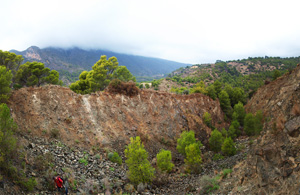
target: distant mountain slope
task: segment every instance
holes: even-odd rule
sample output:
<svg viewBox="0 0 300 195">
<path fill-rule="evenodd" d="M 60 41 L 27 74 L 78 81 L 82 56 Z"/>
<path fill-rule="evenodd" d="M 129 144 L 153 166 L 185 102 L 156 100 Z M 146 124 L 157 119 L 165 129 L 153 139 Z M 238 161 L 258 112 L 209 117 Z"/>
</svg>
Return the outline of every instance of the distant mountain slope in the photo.
<svg viewBox="0 0 300 195">
<path fill-rule="evenodd" d="M 300 57 L 289 57 L 285 58 L 275 57 L 267 57 L 260 57 L 237 60 L 233 60 L 225 62 L 219 61 L 213 64 L 197 64 L 190 66 L 182 67 L 169 74 L 168 77 L 161 81 L 158 90 L 163 91 L 181 93 L 185 91 L 186 93 L 190 89 L 197 83 L 203 80 L 206 86 L 210 85 L 218 79 L 223 84 L 223 88 L 227 83 L 233 87 L 239 87 L 243 88 L 246 94 L 249 94 L 249 97 L 260 87 L 274 79 L 275 72 L 279 76 L 295 68 L 298 63 L 300 63 Z"/>
<path fill-rule="evenodd" d="M 50 47 L 42 49 L 35 46 L 33 46 L 24 51 L 10 50 L 13 52 L 24 57 L 24 62 L 29 61 L 37 61 L 42 62 L 48 67 L 52 69 L 61 70 L 66 70 L 70 72 L 73 72 L 77 70 L 90 70 L 93 65 L 99 60 L 101 55 L 106 55 L 109 59 L 109 57 L 114 56 L 118 59 L 120 65 L 124 65 L 130 70 L 133 75 L 138 76 L 149 76 L 147 77 L 161 76 L 169 73 L 181 67 L 188 65 L 189 64 L 180 63 L 172 61 L 156 58 L 147 57 L 124 54 L 109 51 L 101 50 L 85 50 L 78 48 L 65 49 L 59 48 Z"/>
</svg>

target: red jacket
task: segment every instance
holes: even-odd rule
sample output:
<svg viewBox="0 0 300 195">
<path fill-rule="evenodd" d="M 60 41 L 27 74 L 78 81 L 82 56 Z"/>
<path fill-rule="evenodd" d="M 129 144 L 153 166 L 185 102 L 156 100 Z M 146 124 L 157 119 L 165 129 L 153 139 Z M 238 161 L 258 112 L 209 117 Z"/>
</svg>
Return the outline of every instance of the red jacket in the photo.
<svg viewBox="0 0 300 195">
<path fill-rule="evenodd" d="M 63 181 L 60 177 L 56 177 L 55 180 L 55 184 L 56 182 L 57 187 L 61 188 L 63 185 Z"/>
</svg>

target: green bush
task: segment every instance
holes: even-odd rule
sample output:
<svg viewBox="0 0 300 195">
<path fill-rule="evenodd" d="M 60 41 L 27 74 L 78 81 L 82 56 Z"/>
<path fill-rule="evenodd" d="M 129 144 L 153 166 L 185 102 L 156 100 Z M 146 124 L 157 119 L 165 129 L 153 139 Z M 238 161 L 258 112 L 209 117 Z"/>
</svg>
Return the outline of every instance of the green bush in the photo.
<svg viewBox="0 0 300 195">
<path fill-rule="evenodd" d="M 228 174 L 232 173 L 232 169 L 224 169 L 222 172 L 222 177 L 225 178 L 226 178 Z"/>
<path fill-rule="evenodd" d="M 205 124 L 209 127 L 213 126 L 212 125 L 212 120 L 211 115 L 207 112 L 205 112 L 203 118 Z"/>
<path fill-rule="evenodd" d="M 17 127 L 16 123 L 12 119 L 10 114 L 10 110 L 6 104 L 0 104 L 0 154 L 1 152 L 0 159 L 0 166 L 3 167 L 9 167 L 10 164 L 17 152 L 16 150 L 17 148 L 17 144 L 16 146 L 17 141 L 14 135 L 14 131 L 16 131 Z"/>
<path fill-rule="evenodd" d="M 239 129 L 240 125 L 238 121 L 237 120 L 233 120 L 229 128 L 228 132 L 229 136 L 233 139 L 239 136 L 241 132 L 240 131 Z"/>
<path fill-rule="evenodd" d="M 131 182 L 136 185 L 140 183 L 148 183 L 152 181 L 154 177 L 154 169 L 151 165 L 149 161 L 147 160 L 148 156 L 148 152 L 144 149 L 144 145 L 142 144 L 139 136 L 138 136 L 134 138 L 130 137 L 130 144 L 126 147 L 125 152 L 125 157 L 127 158 L 126 163 L 128 167 L 128 177 Z"/>
<path fill-rule="evenodd" d="M 180 136 L 180 137 L 177 141 L 177 148 L 178 152 L 185 156 L 186 156 L 186 152 L 185 149 L 188 145 L 196 143 L 195 135 L 194 131 L 188 131 L 190 132 L 183 131 Z"/>
<path fill-rule="evenodd" d="M 157 155 L 156 157 L 157 159 L 157 165 L 159 169 L 163 172 L 168 172 L 172 171 L 172 170 L 174 166 L 174 164 L 172 162 L 172 156 L 171 151 L 162 149 Z"/>
<path fill-rule="evenodd" d="M 224 156 L 220 155 L 222 154 L 217 153 L 215 154 L 214 155 L 212 159 L 214 160 L 212 161 L 216 161 L 224 159 Z"/>
<path fill-rule="evenodd" d="M 256 135 L 255 134 L 255 115 L 254 117 L 252 113 L 247 113 L 244 120 L 244 130 L 248 136 Z"/>
<path fill-rule="evenodd" d="M 0 103 L 2 102 L 6 102 L 8 100 L 10 91 L 11 91 L 10 85 L 12 81 L 12 76 L 11 70 L 6 69 L 6 67 L 0 65 Z"/>
<path fill-rule="evenodd" d="M 35 178 L 30 178 L 28 179 L 24 179 L 18 182 L 19 184 L 20 182 L 20 185 L 28 191 L 31 192 L 29 191 L 33 191 L 33 190 L 37 184 L 37 180 L 36 182 Z"/>
<path fill-rule="evenodd" d="M 238 122 L 241 123 L 239 124 L 243 126 L 244 124 L 244 120 L 246 113 L 243 105 L 240 101 L 239 103 L 234 105 L 233 121 L 234 120 L 238 120 Z"/>
<path fill-rule="evenodd" d="M 230 138 L 235 139 L 237 137 L 236 130 L 234 127 L 234 126 L 231 125 L 229 128 L 228 133 L 229 137 L 232 137 Z"/>
<path fill-rule="evenodd" d="M 229 138 L 226 138 L 222 146 L 222 151 L 225 155 L 230 156 L 234 155 L 235 153 L 236 155 L 236 150 L 235 145 L 232 139 L 230 138 L 232 137 L 227 137 Z"/>
<path fill-rule="evenodd" d="M 114 153 L 111 152 L 109 153 L 108 154 L 108 159 L 112 162 L 116 163 L 120 165 L 122 165 L 122 159 L 117 152 L 112 152 Z"/>
<path fill-rule="evenodd" d="M 263 129 L 263 114 L 261 110 L 259 110 L 256 112 L 255 119 L 255 134 L 258 135 L 259 135 L 259 134 Z"/>
<path fill-rule="evenodd" d="M 185 169 L 189 172 L 199 173 L 201 169 L 201 165 L 202 161 L 200 148 L 198 143 L 194 143 L 187 146 L 186 146 L 185 150 L 186 154 L 186 158 L 184 159 L 185 165 L 186 163 L 187 169 Z"/>
<path fill-rule="evenodd" d="M 215 152 L 217 152 L 221 151 L 221 149 L 224 139 L 221 133 L 222 132 L 219 132 L 216 128 L 214 131 L 213 130 L 209 139 L 209 145 L 211 150 Z"/>
<path fill-rule="evenodd" d="M 228 131 L 224 128 L 222 128 L 221 133 L 224 138 L 228 137 Z"/>
<path fill-rule="evenodd" d="M 211 193 L 211 192 L 219 189 L 219 185 L 217 180 L 215 179 L 217 178 L 212 178 L 206 175 L 205 175 L 201 177 L 200 182 L 201 189 L 200 190 L 200 194 L 204 194 Z"/>
</svg>

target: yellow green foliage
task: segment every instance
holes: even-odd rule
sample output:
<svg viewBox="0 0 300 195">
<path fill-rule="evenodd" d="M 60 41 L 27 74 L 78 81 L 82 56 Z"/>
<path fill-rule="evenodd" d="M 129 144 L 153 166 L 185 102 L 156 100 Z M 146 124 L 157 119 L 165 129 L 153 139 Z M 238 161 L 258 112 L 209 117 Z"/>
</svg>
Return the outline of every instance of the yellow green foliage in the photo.
<svg viewBox="0 0 300 195">
<path fill-rule="evenodd" d="M 222 151 L 225 155 L 230 156 L 234 155 L 235 153 L 236 155 L 236 150 L 235 145 L 232 139 L 230 138 L 232 137 L 227 137 L 229 138 L 226 138 L 222 146 Z"/>
<path fill-rule="evenodd" d="M 177 141 L 177 151 L 183 155 L 186 156 L 186 152 L 185 148 L 191 144 L 197 143 L 196 142 L 195 135 L 194 131 L 188 131 L 190 132 L 183 131 L 180 136 L 180 137 Z"/>
<path fill-rule="evenodd" d="M 172 171 L 172 170 L 174 166 L 174 164 L 172 162 L 172 156 L 171 151 L 162 149 L 157 155 L 156 157 L 157 159 L 157 165 L 160 170 L 164 172 L 168 172 Z"/>
<path fill-rule="evenodd" d="M 186 154 L 186 159 L 185 157 L 184 161 L 187 167 L 187 171 L 190 172 L 198 173 L 201 169 L 202 158 L 201 157 L 201 153 L 199 145 L 200 144 L 194 143 L 187 146 L 186 146 L 185 150 Z"/>
<path fill-rule="evenodd" d="M 125 152 L 125 156 L 128 160 L 124 160 L 128 167 L 128 177 L 131 182 L 136 185 L 140 183 L 148 183 L 152 181 L 154 177 L 154 169 L 151 165 L 149 161 L 147 160 L 148 156 L 148 152 L 144 149 L 144 145 L 142 144 L 139 136 L 138 136 L 134 138 L 130 137 L 130 144 L 126 147 Z"/>
<path fill-rule="evenodd" d="M 207 94 L 207 89 L 206 91 L 205 85 L 203 81 L 201 81 L 193 87 L 190 91 L 191 95 L 193 93 L 198 93 Z"/>
<path fill-rule="evenodd" d="M 77 93 L 84 94 L 86 94 L 97 91 L 101 91 L 105 89 L 113 79 L 118 79 L 124 82 L 127 82 L 131 80 L 135 82 L 136 80 L 134 76 L 130 73 L 126 66 L 118 66 L 118 62 L 116 57 L 110 57 L 107 61 L 107 57 L 103 54 L 100 58 L 100 60 L 96 62 L 93 66 L 91 71 L 84 71 L 80 74 L 79 79 L 79 80 L 74 83 L 70 84 L 70 89 Z"/>
</svg>

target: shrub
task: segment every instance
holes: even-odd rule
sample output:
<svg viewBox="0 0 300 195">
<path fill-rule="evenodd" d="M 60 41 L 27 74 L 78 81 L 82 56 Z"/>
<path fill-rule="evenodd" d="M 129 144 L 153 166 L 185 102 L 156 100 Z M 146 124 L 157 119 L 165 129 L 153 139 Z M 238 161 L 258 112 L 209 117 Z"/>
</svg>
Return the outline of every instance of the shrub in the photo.
<svg viewBox="0 0 300 195">
<path fill-rule="evenodd" d="M 230 117 L 230 113 L 232 108 L 231 107 L 230 99 L 229 96 L 225 90 L 222 90 L 219 95 L 219 99 L 220 105 L 223 111 L 227 116 L 228 117 Z"/>
<path fill-rule="evenodd" d="M 229 136 L 233 139 L 239 136 L 240 134 L 239 126 L 240 126 L 239 122 L 237 120 L 233 120 L 229 128 L 228 132 Z"/>
<path fill-rule="evenodd" d="M 85 157 L 79 159 L 79 162 L 85 165 L 86 167 L 88 164 L 88 155 L 83 156 Z"/>
<path fill-rule="evenodd" d="M 33 191 L 34 188 L 37 184 L 36 180 L 34 179 L 36 178 L 31 178 L 27 179 L 24 179 L 18 182 L 19 183 L 20 183 L 22 187 L 23 187 L 28 191 Z"/>
<path fill-rule="evenodd" d="M 185 149 L 186 154 L 185 163 L 187 167 L 187 171 L 190 172 L 199 173 L 201 169 L 201 165 L 202 161 L 200 148 L 198 143 L 195 143 L 188 145 Z"/>
<path fill-rule="evenodd" d="M 52 138 L 58 138 L 59 134 L 59 130 L 57 129 L 51 129 L 50 134 Z"/>
<path fill-rule="evenodd" d="M 232 173 L 232 169 L 224 169 L 222 172 L 222 177 L 225 178 L 226 178 L 228 174 Z"/>
<path fill-rule="evenodd" d="M 244 122 L 244 120 L 246 113 L 243 105 L 240 101 L 239 103 L 234 105 L 234 110 L 233 119 L 239 120 L 238 121 L 240 124 L 241 125 L 243 126 Z"/>
<path fill-rule="evenodd" d="M 16 124 L 11 117 L 10 112 L 10 110 L 6 104 L 0 104 L 0 154 L 1 152 L 0 159 L 0 166 L 3 167 L 8 167 L 12 160 L 13 160 L 13 156 L 17 154 L 16 148 L 17 150 L 17 144 L 16 146 L 17 141 L 15 137 L 14 136 L 14 132 L 17 128 Z"/>
<path fill-rule="evenodd" d="M 211 127 L 212 123 L 211 124 L 212 120 L 211 115 L 207 112 L 205 112 L 203 118 L 205 124 L 209 127 Z"/>
<path fill-rule="evenodd" d="M 144 145 L 142 144 L 139 136 L 138 136 L 134 138 L 130 137 L 130 143 L 127 147 L 126 145 L 125 154 L 126 159 L 127 157 L 126 163 L 128 167 L 128 177 L 131 182 L 136 185 L 140 183 L 148 183 L 152 181 L 154 177 L 154 169 L 151 165 L 149 161 L 147 160 L 148 156 L 148 152 L 144 149 Z"/>
<path fill-rule="evenodd" d="M 255 135 L 255 118 L 252 113 L 247 113 L 249 114 L 246 114 L 244 121 L 244 130 L 245 132 L 248 136 Z"/>
<path fill-rule="evenodd" d="M 214 160 L 212 161 L 216 161 L 224 159 L 224 156 L 220 155 L 222 154 L 217 153 L 215 154 L 214 155 L 212 159 Z"/>
<path fill-rule="evenodd" d="M 224 139 L 221 133 L 222 132 L 219 132 L 216 128 L 211 134 L 211 135 L 209 139 L 209 145 L 211 150 L 215 152 L 217 152 L 221 151 L 221 147 L 223 143 Z"/>
<path fill-rule="evenodd" d="M 236 155 L 236 150 L 235 145 L 232 139 L 230 138 L 232 137 L 227 137 L 229 138 L 226 138 L 222 146 L 222 151 L 225 155 L 230 156 L 234 155 L 235 153 Z"/>
<path fill-rule="evenodd" d="M 201 187 L 199 193 L 202 194 L 210 193 L 211 192 L 219 189 L 219 186 L 217 181 L 216 178 L 212 178 L 206 175 L 202 176 L 204 177 L 201 177 L 200 181 L 200 185 Z"/>
<path fill-rule="evenodd" d="M 114 153 L 111 152 L 109 153 L 108 154 L 108 159 L 112 162 L 116 163 L 120 165 L 122 165 L 122 159 L 117 152 L 112 152 Z"/>
<path fill-rule="evenodd" d="M 130 96 L 134 96 L 138 95 L 139 91 L 139 90 L 136 86 L 134 82 L 123 82 L 117 79 L 113 79 L 115 80 L 112 80 L 107 88 L 107 91 L 111 93 L 123 94 L 124 95 Z"/>
<path fill-rule="evenodd" d="M 222 136 L 226 138 L 228 135 L 228 131 L 224 128 L 222 128 L 221 132 Z"/>
<path fill-rule="evenodd" d="M 177 141 L 177 148 L 178 152 L 185 156 L 186 156 L 186 152 L 185 149 L 188 145 L 196 143 L 195 135 L 194 131 L 188 131 L 190 132 L 183 131 L 180 136 L 180 137 Z"/>
<path fill-rule="evenodd" d="M 228 133 L 229 137 L 232 137 L 230 138 L 235 139 L 237 137 L 236 130 L 234 127 L 234 126 L 231 125 L 229 128 Z"/>
<path fill-rule="evenodd" d="M 6 69 L 6 67 L 0 65 L 0 103 L 2 102 L 6 102 L 8 100 L 10 91 L 11 91 L 10 85 L 11 85 L 13 74 L 12 75 L 11 70 Z"/>
<path fill-rule="evenodd" d="M 263 129 L 263 115 L 261 110 L 260 110 L 256 112 L 255 119 L 255 134 L 258 135 Z"/>
<path fill-rule="evenodd" d="M 157 159 L 157 165 L 159 169 L 163 172 L 168 172 L 172 171 L 172 170 L 174 166 L 175 165 L 171 162 L 172 160 L 172 156 L 171 151 L 166 150 L 162 149 L 157 155 L 156 157 Z"/>
</svg>

